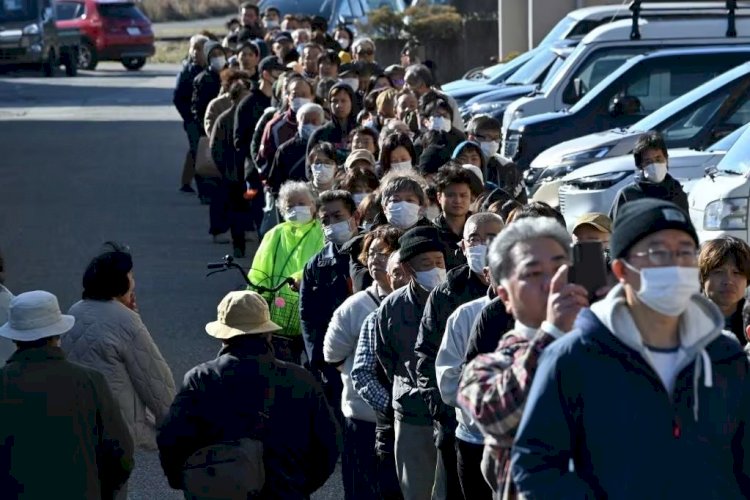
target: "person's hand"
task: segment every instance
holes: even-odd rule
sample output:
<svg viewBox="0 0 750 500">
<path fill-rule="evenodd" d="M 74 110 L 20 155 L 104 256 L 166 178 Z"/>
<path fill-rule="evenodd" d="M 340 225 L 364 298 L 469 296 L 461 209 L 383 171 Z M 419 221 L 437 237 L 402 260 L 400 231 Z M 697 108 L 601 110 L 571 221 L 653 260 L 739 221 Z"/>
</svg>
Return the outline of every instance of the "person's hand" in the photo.
<svg viewBox="0 0 750 500">
<path fill-rule="evenodd" d="M 588 293 L 586 289 L 580 285 L 569 283 L 567 281 L 569 267 L 565 265 L 559 268 L 551 280 L 549 293 L 547 303 L 547 314 L 546 321 L 552 324 L 563 332 L 569 332 L 572 328 L 579 311 L 589 305 L 588 300 Z"/>
<path fill-rule="evenodd" d="M 301 283 L 301 280 L 299 279 L 294 279 L 293 283 L 290 284 L 290 287 L 293 291 L 298 292 L 299 292 Z"/>
</svg>

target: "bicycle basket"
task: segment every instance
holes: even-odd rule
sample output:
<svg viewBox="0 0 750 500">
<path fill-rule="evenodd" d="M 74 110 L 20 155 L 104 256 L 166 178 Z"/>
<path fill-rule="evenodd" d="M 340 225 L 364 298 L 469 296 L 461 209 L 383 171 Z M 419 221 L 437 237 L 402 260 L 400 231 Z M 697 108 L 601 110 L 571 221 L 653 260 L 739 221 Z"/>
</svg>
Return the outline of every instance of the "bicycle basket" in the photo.
<svg viewBox="0 0 750 500">
<path fill-rule="evenodd" d="M 283 328 L 281 333 L 291 336 L 295 336 L 301 334 L 301 329 L 299 311 L 299 294 L 293 291 L 288 287 L 284 287 L 270 298 L 269 303 L 270 315 L 271 321 Z"/>
</svg>

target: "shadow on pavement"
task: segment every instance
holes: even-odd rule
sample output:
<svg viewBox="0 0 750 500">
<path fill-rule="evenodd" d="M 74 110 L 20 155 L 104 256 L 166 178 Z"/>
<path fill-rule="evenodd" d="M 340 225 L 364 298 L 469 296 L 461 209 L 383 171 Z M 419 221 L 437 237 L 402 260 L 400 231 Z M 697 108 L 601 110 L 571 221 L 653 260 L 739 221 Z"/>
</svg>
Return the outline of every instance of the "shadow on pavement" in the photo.
<svg viewBox="0 0 750 500">
<path fill-rule="evenodd" d="M 173 89 L 148 86 L 113 86 L 66 84 L 61 80 L 51 79 L 46 79 L 41 82 L 16 81 L 12 79 L 2 79 L 0 83 L 0 108 L 41 107 L 98 106 L 136 105 L 140 106 L 171 105 Z"/>
</svg>

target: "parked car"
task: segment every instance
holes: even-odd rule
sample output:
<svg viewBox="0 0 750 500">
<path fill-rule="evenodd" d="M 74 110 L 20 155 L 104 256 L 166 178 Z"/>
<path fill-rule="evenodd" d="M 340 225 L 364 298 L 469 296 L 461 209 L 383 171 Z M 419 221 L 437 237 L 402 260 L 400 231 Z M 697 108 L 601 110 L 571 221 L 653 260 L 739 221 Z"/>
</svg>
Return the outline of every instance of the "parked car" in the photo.
<svg viewBox="0 0 750 500">
<path fill-rule="evenodd" d="M 539 48 L 534 57 L 493 90 L 479 95 L 467 101 L 460 109 L 462 117 L 467 122 L 474 114 L 488 114 L 501 120 L 506 107 L 515 100 L 533 92 L 547 79 L 552 78 L 562 65 L 565 59 L 573 50 L 575 46 L 575 41 L 566 40 L 555 44 Z"/>
<path fill-rule="evenodd" d="M 77 72 L 77 60 L 80 41 L 80 32 L 76 29 L 66 29 L 57 25 L 55 12 L 48 0 L 9 0 L 0 2 L 0 66 L 29 66 L 38 67 L 45 76 L 53 76 L 57 67 L 64 64 L 67 76 L 75 76 Z"/>
<path fill-rule="evenodd" d="M 80 69 L 94 70 L 100 61 L 120 61 L 127 70 L 139 70 L 145 65 L 147 58 L 155 54 L 154 35 L 150 21 L 133 1 L 123 0 L 56 0 L 55 7 L 58 17 L 58 25 L 67 28 L 79 28 L 82 34 L 82 42 L 79 50 L 78 65 Z"/>
<path fill-rule="evenodd" d="M 382 7 L 386 7 L 395 12 L 402 12 L 406 6 L 403 0 L 260 0 L 257 4 L 262 11 L 269 7 L 277 7 L 282 14 L 293 13 L 309 16 L 321 16 L 328 20 L 328 25 L 332 29 L 340 22 L 352 25 L 367 25 L 367 16 L 370 11 Z"/>
<path fill-rule="evenodd" d="M 688 197 L 690 217 L 702 242 L 723 235 L 731 235 L 748 242 L 750 238 L 748 231 L 748 207 L 750 200 L 750 127 L 746 127 L 739 138 L 714 169 L 709 170 L 704 177 L 697 181 Z"/>
<path fill-rule="evenodd" d="M 509 158 L 518 159 L 528 167 L 533 157 L 523 152 L 522 136 L 514 122 L 529 116 L 568 109 L 579 101 L 592 89 L 629 59 L 647 51 L 675 47 L 719 45 L 740 45 L 750 43 L 750 17 L 738 17 L 735 21 L 738 37 L 727 36 L 728 20 L 719 18 L 702 18 L 658 20 L 637 19 L 638 32 L 636 32 L 631 21 L 623 20 L 595 29 L 582 40 L 553 78 L 545 83 L 534 95 L 516 100 L 506 109 L 503 119 L 503 155 Z"/>
<path fill-rule="evenodd" d="M 515 59 L 526 56 L 540 48 L 555 44 L 565 40 L 577 42 L 594 29 L 604 24 L 631 17 L 631 11 L 625 4 L 586 7 L 574 10 L 560 20 L 539 43 L 536 48 L 522 54 Z M 471 78 L 467 77 L 443 85 L 443 90 L 452 96 L 460 105 L 472 98 L 494 90 L 494 86 L 502 84 L 513 73 L 505 74 L 503 78 L 481 77 L 488 74 L 501 71 L 507 63 L 488 67 L 480 73 L 476 72 L 472 73 Z M 641 8 L 640 16 L 648 18 L 679 17 L 710 15 L 718 12 L 716 2 L 656 2 L 644 4 Z M 492 107 L 493 115 L 502 116 L 502 112 L 507 104 L 501 104 L 509 98 L 505 94 L 497 97 L 498 106 Z M 491 103 L 491 96 L 487 96 L 480 102 Z M 524 62 L 530 59 L 526 57 Z M 485 111 L 474 111 L 480 113 Z"/>
<path fill-rule="evenodd" d="M 559 207 L 571 229 L 577 218 L 584 213 L 595 212 L 608 213 L 619 191 L 633 181 L 635 172 L 633 156 L 629 154 L 596 162 L 583 167 L 565 176 L 559 189 Z M 670 149 L 668 162 L 670 174 L 681 182 L 685 191 L 689 193 L 698 179 L 702 178 L 706 170 L 716 166 L 726 153 L 749 127 L 746 125 L 721 139 L 704 150 L 685 148 Z"/>
<path fill-rule="evenodd" d="M 514 160 L 522 167 L 527 167 L 538 154 L 550 147 L 583 134 L 616 128 L 624 128 L 728 70 L 750 60 L 750 47 L 734 46 L 714 46 L 709 47 L 660 50 L 630 59 L 589 92 L 576 104 L 564 112 L 541 114 L 518 120 L 511 128 L 523 137 L 523 147 Z M 524 173 L 528 189 L 532 195 L 539 189 L 556 190 L 560 180 L 567 172 L 567 166 L 558 169 L 530 168 Z M 735 128 L 746 122 L 742 121 Z"/>
<path fill-rule="evenodd" d="M 647 131 L 656 130 L 662 134 L 669 148 L 686 147 L 696 149 L 703 149 L 750 121 L 750 63 L 745 63 L 718 76 L 666 105 L 629 127 L 594 133 L 563 142 L 544 151 L 533 160 L 530 169 L 526 171 L 527 183 L 533 183 L 540 179 L 546 180 L 563 176 L 594 161 L 631 153 L 639 137 Z"/>
</svg>

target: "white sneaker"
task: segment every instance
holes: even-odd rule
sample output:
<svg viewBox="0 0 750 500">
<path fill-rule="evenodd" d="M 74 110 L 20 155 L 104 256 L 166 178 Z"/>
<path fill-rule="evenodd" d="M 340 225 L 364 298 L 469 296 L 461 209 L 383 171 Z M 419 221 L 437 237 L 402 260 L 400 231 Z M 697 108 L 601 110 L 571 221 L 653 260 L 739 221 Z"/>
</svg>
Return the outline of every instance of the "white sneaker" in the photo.
<svg viewBox="0 0 750 500">
<path fill-rule="evenodd" d="M 217 235 L 213 235 L 213 243 L 218 244 L 227 244 L 231 242 L 231 238 L 229 232 L 225 232 Z"/>
</svg>

